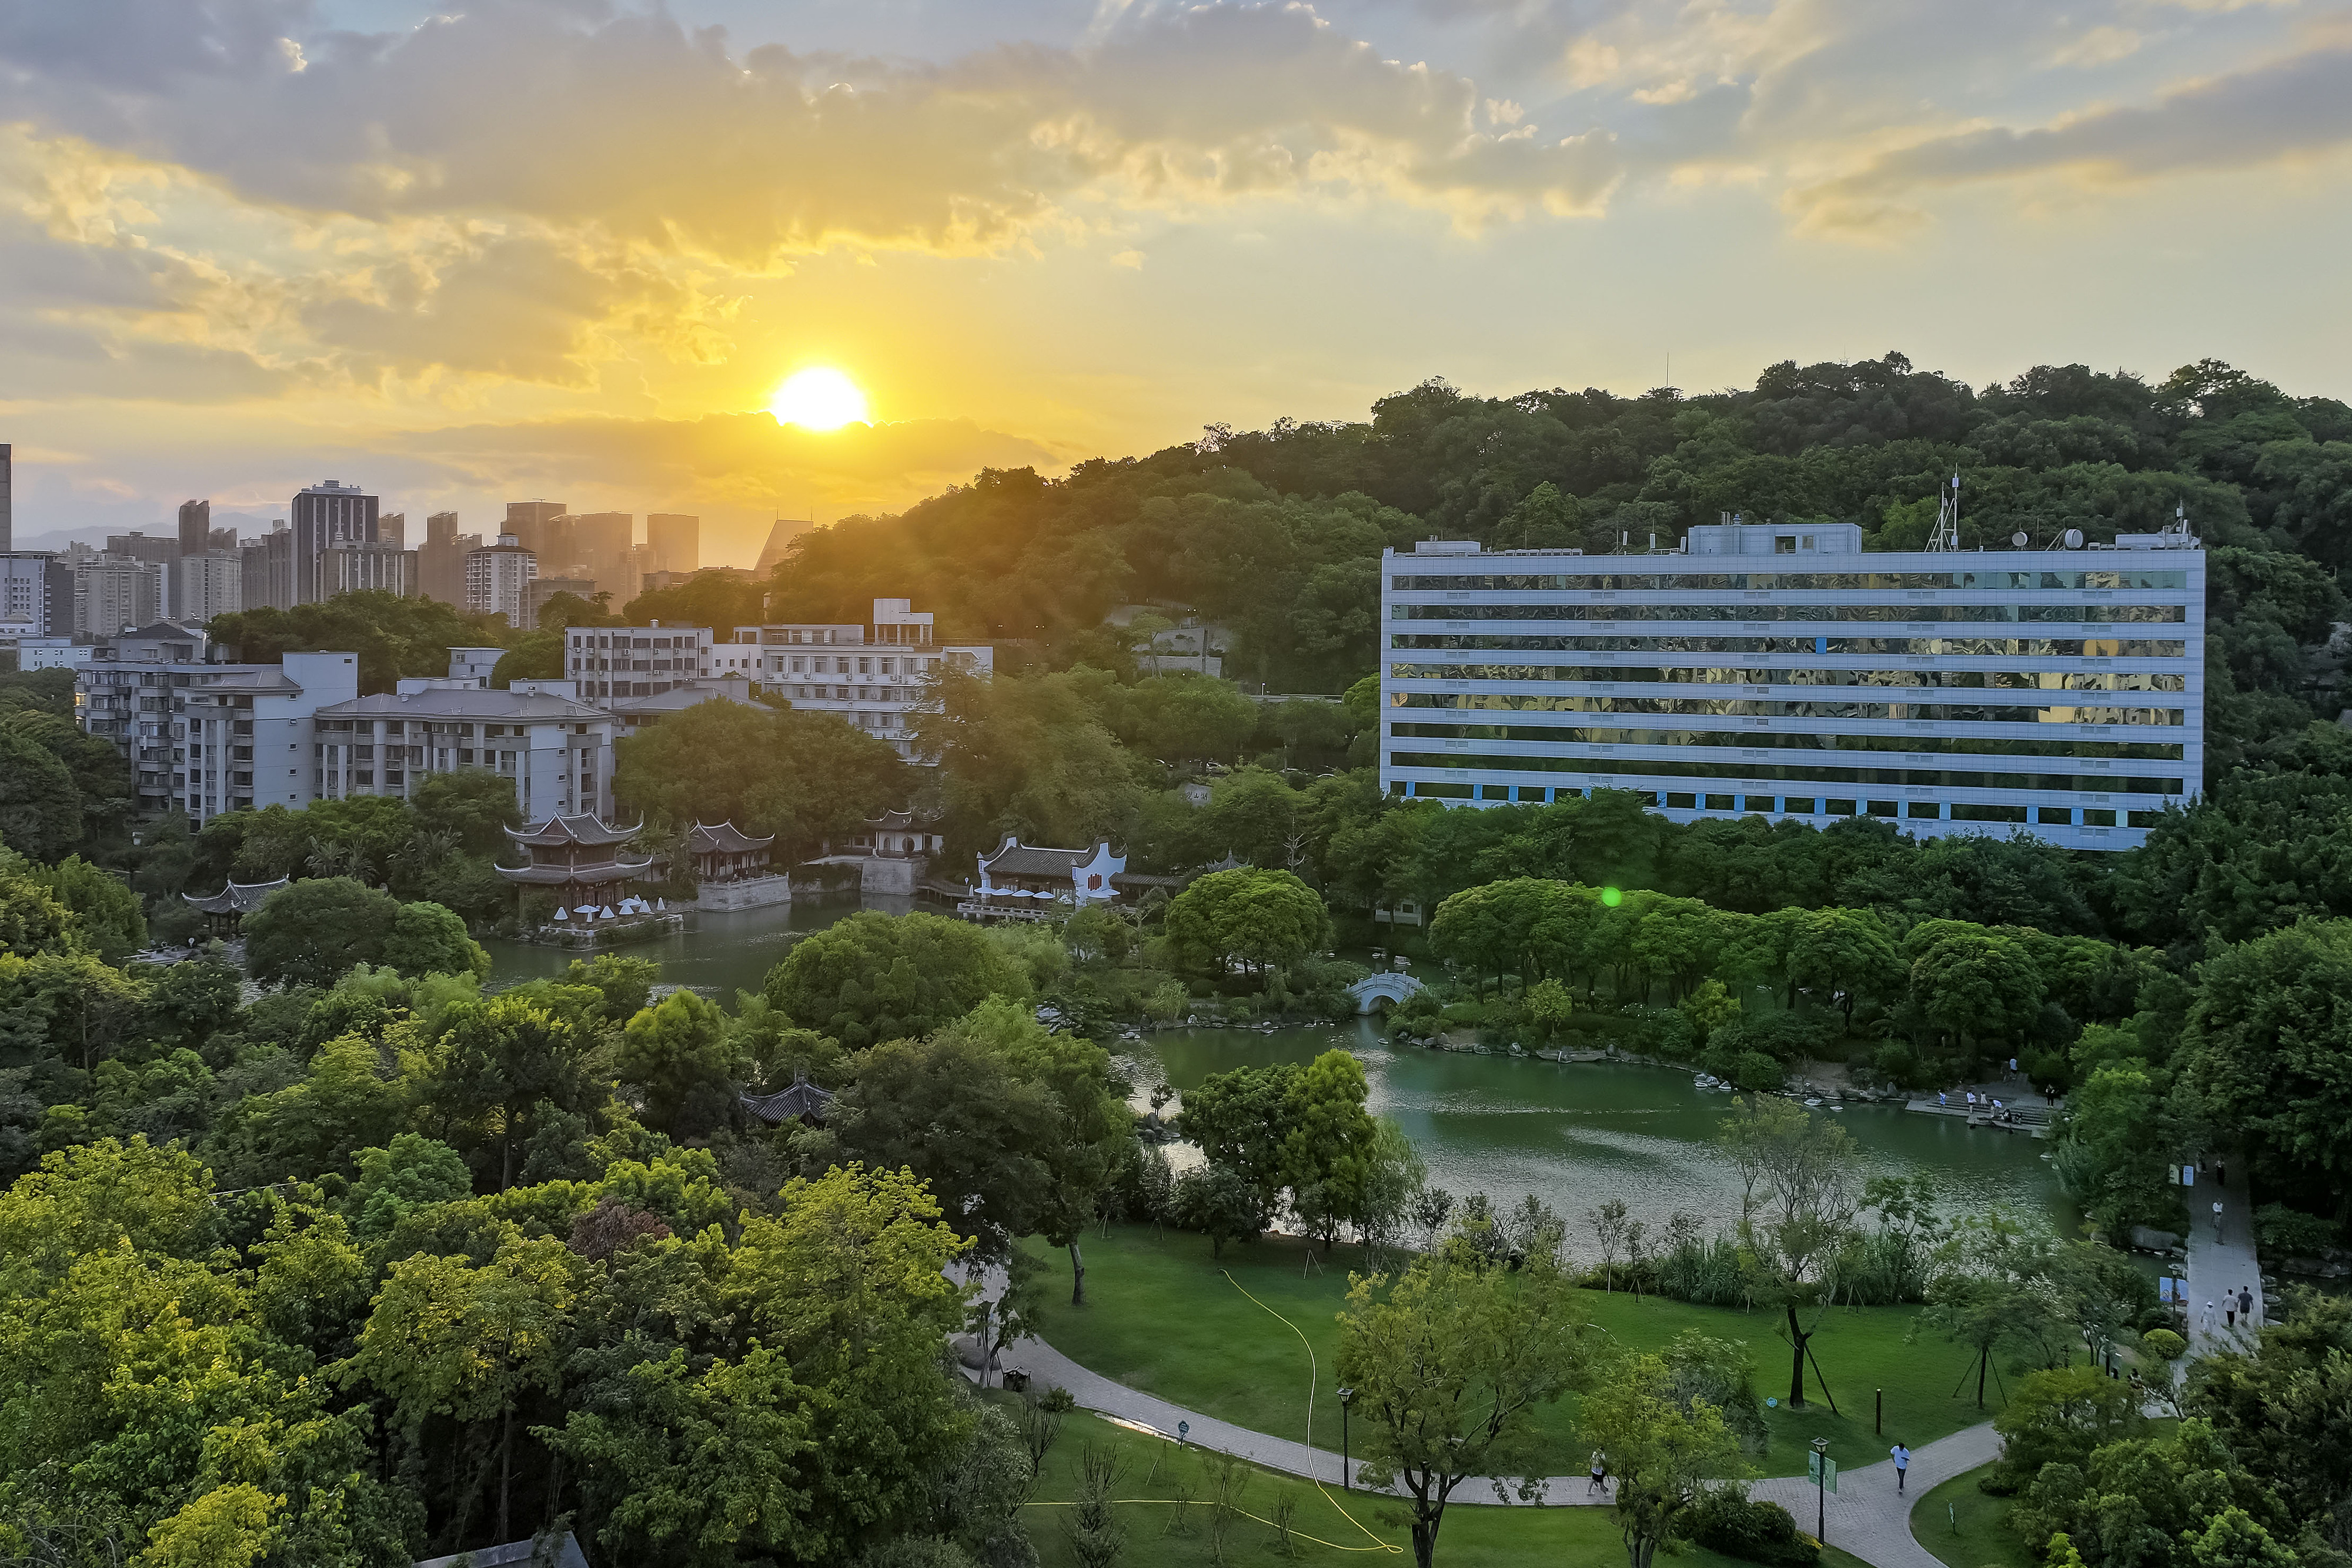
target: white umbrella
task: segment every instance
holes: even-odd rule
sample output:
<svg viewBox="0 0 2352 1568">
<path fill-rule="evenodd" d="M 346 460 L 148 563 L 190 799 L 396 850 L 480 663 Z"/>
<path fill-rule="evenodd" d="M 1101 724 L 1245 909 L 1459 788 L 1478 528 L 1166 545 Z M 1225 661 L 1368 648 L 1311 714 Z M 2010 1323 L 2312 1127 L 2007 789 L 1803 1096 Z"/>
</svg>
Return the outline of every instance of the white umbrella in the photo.
<svg viewBox="0 0 2352 1568">
<path fill-rule="evenodd" d="M 554 911 L 552 918 L 557 921 L 562 921 L 567 919 L 567 913 L 562 906 L 558 906 Z"/>
<path fill-rule="evenodd" d="M 611 906 L 607 905 L 601 912 L 602 917 L 610 920 L 617 917 Z"/>
</svg>

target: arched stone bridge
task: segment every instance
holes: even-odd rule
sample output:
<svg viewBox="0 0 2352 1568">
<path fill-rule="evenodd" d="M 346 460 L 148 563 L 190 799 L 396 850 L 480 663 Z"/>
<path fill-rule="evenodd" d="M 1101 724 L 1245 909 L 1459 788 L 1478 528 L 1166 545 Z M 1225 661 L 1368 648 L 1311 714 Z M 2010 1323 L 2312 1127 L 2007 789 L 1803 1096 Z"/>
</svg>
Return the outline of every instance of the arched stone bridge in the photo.
<svg viewBox="0 0 2352 1568">
<path fill-rule="evenodd" d="M 1398 971 L 1386 971 L 1372 975 L 1347 988 L 1348 994 L 1356 1000 L 1360 1013 L 1371 1013 L 1381 1001 L 1392 1004 L 1402 1002 L 1424 988 L 1423 983 L 1410 974 Z"/>
</svg>

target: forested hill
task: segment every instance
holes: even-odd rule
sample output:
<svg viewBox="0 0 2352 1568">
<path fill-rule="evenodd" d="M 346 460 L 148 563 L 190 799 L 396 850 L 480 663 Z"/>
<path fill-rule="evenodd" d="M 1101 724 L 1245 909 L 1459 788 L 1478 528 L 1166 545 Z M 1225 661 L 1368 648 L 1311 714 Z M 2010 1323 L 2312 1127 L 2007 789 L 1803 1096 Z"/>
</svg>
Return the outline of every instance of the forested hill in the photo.
<svg viewBox="0 0 2352 1568">
<path fill-rule="evenodd" d="M 1210 426 L 1202 441 L 1139 458 L 1087 461 L 1058 481 L 1024 470 L 990 472 L 894 517 L 856 517 L 799 536 L 768 593 L 771 618 L 856 621 L 874 597 L 910 595 L 954 634 L 1042 639 L 1065 660 L 1084 656 L 1107 608 L 1143 599 L 1181 602 L 1234 628 L 1233 672 L 1279 689 L 1338 691 L 1373 667 L 1379 550 L 1433 535 L 1507 546 L 1644 547 L 1731 510 L 1765 522 L 1825 518 L 1861 524 L 1874 549 L 1916 548 L 1927 537 L 1939 478 L 1962 475 L 1964 544 L 2004 542 L 2020 529 L 2042 542 L 2073 527 L 2096 540 L 2158 527 L 2181 507 L 2212 550 L 2213 685 L 2209 706 L 2219 764 L 2334 709 L 2333 671 L 2315 671 L 2310 653 L 2343 614 L 2339 578 L 2352 557 L 2352 407 L 2331 398 L 2301 398 L 2215 361 L 2182 368 L 2159 382 L 2075 366 L 2038 368 L 1979 391 L 1895 355 L 1857 364 L 1774 365 L 1749 390 L 1703 394 L 1539 391 L 1504 400 L 1467 396 L 1435 380 L 1377 402 L 1367 423 L 1277 423 L 1260 432 Z"/>
</svg>

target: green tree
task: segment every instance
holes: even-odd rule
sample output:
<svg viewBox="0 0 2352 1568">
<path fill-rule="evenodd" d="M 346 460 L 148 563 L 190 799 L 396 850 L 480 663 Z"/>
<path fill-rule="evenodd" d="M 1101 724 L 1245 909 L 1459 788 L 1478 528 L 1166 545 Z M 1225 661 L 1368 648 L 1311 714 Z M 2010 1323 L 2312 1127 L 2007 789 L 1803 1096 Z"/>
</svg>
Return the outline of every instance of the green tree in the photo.
<svg viewBox="0 0 2352 1568">
<path fill-rule="evenodd" d="M 1340 1224 L 1357 1220 L 1364 1214 L 1374 1174 L 1373 1155 L 1378 1128 L 1365 1109 L 1368 1089 L 1361 1065 L 1346 1051 L 1333 1048 L 1290 1078 L 1279 1157 L 1283 1177 L 1294 1194 L 1294 1206 L 1311 1216 L 1329 1252 Z"/>
<path fill-rule="evenodd" d="M 854 1050 L 883 1040 L 931 1033 L 994 995 L 1025 1000 L 1031 993 L 1027 976 L 985 932 L 967 923 L 922 913 L 894 916 L 867 910 L 799 941 L 767 977 L 763 995 L 793 1022 L 837 1039 Z"/>
<path fill-rule="evenodd" d="M 1175 1124 L 1179 1134 L 1200 1148 L 1211 1166 L 1230 1171 L 1259 1195 L 1262 1205 L 1270 1208 L 1285 1184 L 1284 1145 L 1292 1128 L 1296 1103 L 1292 1091 L 1300 1068 L 1295 1063 L 1273 1063 L 1261 1067 L 1242 1067 L 1210 1075 L 1197 1088 L 1185 1093 Z"/>
<path fill-rule="evenodd" d="M 1394 1282 L 1381 1276 L 1353 1276 L 1342 1313 L 1337 1376 L 1356 1390 L 1351 1407 L 1363 1436 L 1361 1479 L 1375 1490 L 1401 1486 L 1407 1500 L 1416 1563 L 1430 1568 L 1450 1494 L 1469 1476 L 1519 1477 L 1521 1497 L 1532 1500 L 1546 1452 L 1534 1429 L 1536 1408 L 1555 1401 L 1584 1375 L 1590 1361 L 1589 1332 L 1572 1282 L 1547 1258 L 1513 1272 L 1455 1238 L 1435 1254 L 1416 1259 Z"/>
<path fill-rule="evenodd" d="M 248 972 L 260 984 L 330 986 L 357 964 L 378 962 L 404 906 L 389 894 L 348 877 L 327 877 L 292 883 L 271 893 L 243 923 Z"/>
<path fill-rule="evenodd" d="M 815 854 L 826 840 L 845 841 L 864 821 L 899 800 L 905 770 L 892 747 L 826 713 L 782 710 L 713 698 L 662 720 L 616 745 L 614 788 L 616 798 L 649 819 L 682 829 L 693 823 L 730 821 L 747 832 L 777 836 L 773 851 L 779 867 Z"/>
<path fill-rule="evenodd" d="M 2008 1042 L 2038 1016 L 2046 988 L 2022 945 L 1999 933 L 1958 931 L 1924 944 L 1910 966 L 1910 995 L 1923 1016 L 1944 1038 L 1956 1044 L 1965 1040 Z"/>
<path fill-rule="evenodd" d="M 1213 1258 L 1221 1258 L 1223 1246 L 1234 1239 L 1255 1239 L 1273 1219 L 1272 1203 L 1257 1186 L 1229 1166 L 1212 1164 L 1188 1170 L 1175 1181 L 1171 1198 L 1172 1216 L 1177 1225 L 1209 1236 L 1213 1246 Z"/>
<path fill-rule="evenodd" d="M 1189 962 L 1225 973 L 1237 966 L 1254 974 L 1293 964 L 1321 948 L 1329 940 L 1329 918 L 1319 897 L 1290 872 L 1242 868 L 1209 873 L 1188 885 L 1168 906 L 1164 925 L 1170 945 Z"/>
<path fill-rule="evenodd" d="M 486 950 L 468 937 L 465 923 L 456 913 L 436 903 L 409 903 L 400 906 L 384 938 L 379 962 L 408 977 L 432 974 L 473 975 L 478 978 L 488 978 L 491 962 Z"/>
<path fill-rule="evenodd" d="M 1621 1354 L 1601 1373 L 1597 1387 L 1581 1401 L 1580 1427 L 1604 1453 L 1616 1482 L 1614 1511 L 1631 1568 L 1649 1568 L 1659 1546 L 1674 1542 L 1687 1515 L 1703 1499 L 1706 1481 L 1738 1474 L 1742 1465 L 1740 1445 L 1717 1405 L 1685 1396 L 1666 1360 L 1655 1354 Z"/>
<path fill-rule="evenodd" d="M 1906 975 L 1901 954 L 1876 915 L 1866 910 L 1830 908 L 1813 912 L 1803 925 L 1802 933 L 1792 953 L 1791 977 L 1796 985 L 1814 991 L 1820 999 L 1838 1007 L 1850 1031 L 1857 1005 L 1879 1005 L 1900 991 Z"/>
<path fill-rule="evenodd" d="M 12 727 L 0 727 L 0 841 L 39 862 L 56 862 L 68 854 L 83 837 L 81 797 L 67 767 L 48 749 Z"/>
<path fill-rule="evenodd" d="M 509 994 L 487 1000 L 459 1003 L 449 1009 L 423 1086 L 425 1102 L 447 1140 L 496 1166 L 498 1191 L 511 1187 L 520 1155 L 554 1115 L 602 1116 L 609 1087 L 596 1077 L 591 1060 L 592 1039 L 527 996 Z"/>
<path fill-rule="evenodd" d="M 415 786 L 408 802 L 417 834 L 448 834 L 467 854 L 497 856 L 508 847 L 503 829 L 522 826 L 514 779 L 495 771 L 477 768 L 429 773 Z"/>
<path fill-rule="evenodd" d="M 2218 952 L 2207 959 L 2177 1054 L 2182 1092 L 2224 1137 L 2245 1147 L 2260 1177 L 2281 1193 L 2303 1195 L 2331 1209 L 2352 1186 L 2352 1090 L 2336 1068 L 2352 1041 L 2352 919 L 2306 922 Z"/>
<path fill-rule="evenodd" d="M 682 988 L 631 1018 L 616 1047 L 613 1064 L 621 1081 L 642 1090 L 649 1124 L 674 1136 L 723 1124 L 741 1071 L 723 1009 Z"/>
<path fill-rule="evenodd" d="M 141 900 L 122 878 L 74 855 L 49 868 L 31 874 L 74 915 L 77 931 L 83 944 L 108 963 L 117 965 L 147 945 L 147 926 Z"/>
<path fill-rule="evenodd" d="M 1789 1405 L 1805 1406 L 1805 1366 L 1811 1341 L 1837 1294 L 1838 1278 L 1859 1207 L 1856 1186 L 1857 1150 L 1844 1128 L 1787 1100 L 1741 1095 L 1721 1124 L 1717 1138 L 1746 1183 L 1739 1232 L 1751 1295 L 1758 1304 L 1780 1311 L 1792 1357 Z"/>
</svg>

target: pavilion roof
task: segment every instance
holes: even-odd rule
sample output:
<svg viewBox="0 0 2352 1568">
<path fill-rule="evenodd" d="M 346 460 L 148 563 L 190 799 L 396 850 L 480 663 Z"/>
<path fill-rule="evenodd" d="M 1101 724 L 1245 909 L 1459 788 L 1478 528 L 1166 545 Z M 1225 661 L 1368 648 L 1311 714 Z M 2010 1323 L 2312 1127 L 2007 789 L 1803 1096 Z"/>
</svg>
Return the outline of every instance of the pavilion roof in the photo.
<svg viewBox="0 0 2352 1568">
<path fill-rule="evenodd" d="M 1062 878 L 1070 876 L 1076 868 L 1093 860 L 1104 845 L 1076 850 L 1024 845 L 1010 835 L 997 851 L 982 863 L 991 877 L 1019 876 Z"/>
<path fill-rule="evenodd" d="M 715 826 L 697 822 L 688 834 L 688 848 L 693 852 L 704 853 L 712 852 L 738 853 L 766 847 L 773 843 L 773 835 L 752 837 L 735 828 L 730 820 Z"/>
<path fill-rule="evenodd" d="M 772 1125 L 794 1119 L 821 1120 L 835 1098 L 834 1094 L 796 1073 L 793 1083 L 783 1090 L 762 1096 L 740 1095 L 740 1102 L 749 1112 Z"/>
<path fill-rule="evenodd" d="M 242 885 L 228 881 L 220 893 L 211 895 L 182 894 L 184 902 L 202 912 L 216 915 L 241 915 L 257 910 L 268 894 L 288 884 L 289 878 L 281 877 L 273 881 Z"/>
<path fill-rule="evenodd" d="M 632 839 L 642 830 L 643 822 L 625 828 L 609 826 L 593 814 L 557 815 L 536 826 L 520 830 L 509 828 L 503 830 L 511 841 L 519 844 L 560 847 L 570 843 L 592 848 L 618 844 Z"/>
<path fill-rule="evenodd" d="M 518 867 L 493 865 L 497 873 L 508 882 L 529 885 L 597 885 L 646 876 L 654 863 L 651 857 L 637 861 L 619 860 L 583 865 L 533 864 Z"/>
</svg>

